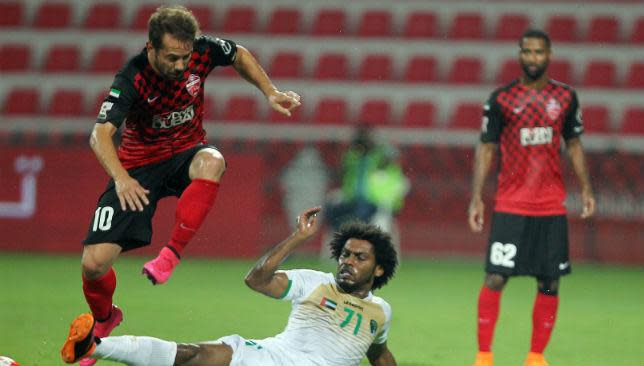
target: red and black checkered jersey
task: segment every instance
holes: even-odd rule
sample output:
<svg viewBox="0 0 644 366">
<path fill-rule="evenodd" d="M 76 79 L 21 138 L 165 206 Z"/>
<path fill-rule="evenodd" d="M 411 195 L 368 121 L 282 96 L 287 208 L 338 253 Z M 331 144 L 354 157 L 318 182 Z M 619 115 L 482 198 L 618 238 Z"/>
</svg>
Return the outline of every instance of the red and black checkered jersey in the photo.
<svg viewBox="0 0 644 366">
<path fill-rule="evenodd" d="M 148 61 L 146 50 L 129 60 L 116 76 L 108 94 L 102 105 L 97 119 L 98 123 L 111 123 L 118 127 L 125 121 L 125 126 L 118 151 L 119 158 L 123 165 L 127 169 L 165 160 L 173 155 L 205 142 L 205 132 L 203 128 L 204 100 L 204 87 L 205 79 L 214 67 L 231 65 L 235 60 L 237 48 L 235 43 L 229 40 L 200 36 L 195 40 L 192 55 L 181 82 L 163 78 L 154 71 Z"/>
<path fill-rule="evenodd" d="M 500 143 L 500 164 L 495 201 L 495 211 L 524 215 L 539 216 L 567 214 L 564 203 L 566 194 L 561 174 L 561 138 L 568 140 L 580 136 L 583 132 L 583 125 L 580 108 L 576 93 L 570 86 L 550 79 L 543 89 L 529 89 L 519 82 L 515 81 L 493 92 L 484 108 L 481 143 Z"/>
</svg>

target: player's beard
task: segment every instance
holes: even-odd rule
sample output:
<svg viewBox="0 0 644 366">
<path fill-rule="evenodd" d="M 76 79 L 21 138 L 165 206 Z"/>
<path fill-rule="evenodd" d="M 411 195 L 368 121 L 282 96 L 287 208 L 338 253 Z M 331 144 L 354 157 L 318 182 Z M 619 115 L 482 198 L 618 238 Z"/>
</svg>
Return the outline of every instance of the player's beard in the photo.
<svg viewBox="0 0 644 366">
<path fill-rule="evenodd" d="M 523 70 L 525 76 L 532 81 L 538 80 L 545 72 L 546 71 L 548 66 L 548 62 L 546 62 L 542 65 L 531 65 L 523 64 L 522 62 L 521 66 Z M 535 66 L 537 67 L 533 70 L 530 69 L 531 66 Z"/>
</svg>

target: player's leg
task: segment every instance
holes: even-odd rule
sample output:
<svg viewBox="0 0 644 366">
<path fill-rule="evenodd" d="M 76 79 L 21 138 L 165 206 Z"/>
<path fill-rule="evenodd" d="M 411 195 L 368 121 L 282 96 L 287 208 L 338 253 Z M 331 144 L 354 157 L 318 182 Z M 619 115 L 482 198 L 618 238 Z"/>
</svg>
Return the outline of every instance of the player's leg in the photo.
<svg viewBox="0 0 644 366">
<path fill-rule="evenodd" d="M 545 360 L 543 353 L 549 341 L 556 319 L 559 300 L 558 293 L 559 279 L 555 279 L 544 277 L 537 278 L 538 290 L 535 300 L 533 310 L 533 326 L 530 351 L 525 362 L 525 366 L 547 366 L 548 364 Z"/>
<path fill-rule="evenodd" d="M 495 327 L 499 314 L 501 293 L 508 280 L 507 276 L 496 273 L 487 273 L 485 277 L 483 286 L 480 289 L 477 306 L 477 329 L 478 351 L 474 366 L 491 366 L 493 363 L 493 358 L 491 348 Z"/>
<path fill-rule="evenodd" d="M 221 153 L 216 149 L 208 147 L 197 151 L 190 161 L 187 171 L 188 184 L 183 190 L 177 204 L 175 221 L 168 246 L 162 249 L 158 257 L 146 263 L 143 270 L 150 280 L 155 284 L 165 283 L 178 263 L 185 248 L 203 222 L 213 206 L 218 190 L 220 181 L 225 171 L 226 163 Z"/>
<path fill-rule="evenodd" d="M 203 344 L 178 344 L 175 362 L 175 366 L 226 366 L 230 365 L 232 359 L 233 351 L 231 347 L 225 344 L 201 343 Z"/>
<path fill-rule="evenodd" d="M 94 317 L 100 322 L 105 322 L 111 317 L 113 308 L 112 299 L 116 286 L 116 274 L 112 267 L 112 265 L 119 255 L 122 249 L 119 245 L 111 243 L 101 243 L 85 246 L 84 248 L 81 261 L 83 289 L 84 295 Z"/>
</svg>

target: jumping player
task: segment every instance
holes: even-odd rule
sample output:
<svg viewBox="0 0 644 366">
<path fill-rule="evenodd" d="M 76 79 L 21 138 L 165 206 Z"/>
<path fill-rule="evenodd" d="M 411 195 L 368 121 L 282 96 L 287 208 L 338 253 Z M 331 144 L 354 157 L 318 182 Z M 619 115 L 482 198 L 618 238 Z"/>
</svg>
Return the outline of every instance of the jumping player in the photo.
<svg viewBox="0 0 644 366">
<path fill-rule="evenodd" d="M 525 366 L 547 366 L 543 354 L 555 322 L 558 304 L 559 277 L 570 272 L 566 210 L 564 204 L 565 192 L 561 171 L 560 145 L 563 137 L 574 170 L 580 184 L 583 207 L 582 218 L 593 216 L 595 204 L 580 137 L 584 129 L 576 92 L 568 85 L 549 79 L 546 73 L 551 54 L 551 44 L 547 34 L 538 30 L 527 30 L 520 39 L 519 61 L 523 69 L 523 77 L 494 91 L 485 106 L 480 144 L 476 150 L 471 202 L 469 208 L 469 225 L 472 231 L 481 232 L 483 228 L 484 206 L 482 199 L 482 190 L 496 150 L 500 149 L 500 170 L 486 258 L 486 275 L 478 300 L 478 351 L 474 366 L 491 366 L 493 362 L 491 346 L 495 324 L 498 316 L 501 292 L 510 276 L 533 275 L 537 281 L 537 293 L 533 311 L 533 327 L 530 351 L 525 362 Z"/>
</svg>

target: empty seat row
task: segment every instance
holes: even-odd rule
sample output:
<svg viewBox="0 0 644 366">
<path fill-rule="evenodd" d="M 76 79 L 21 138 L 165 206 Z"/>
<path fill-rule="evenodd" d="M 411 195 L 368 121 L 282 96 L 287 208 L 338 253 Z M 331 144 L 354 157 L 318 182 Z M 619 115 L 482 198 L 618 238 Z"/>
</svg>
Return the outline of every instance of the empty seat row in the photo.
<svg viewBox="0 0 644 366">
<path fill-rule="evenodd" d="M 548 17 L 544 24 L 534 24 L 527 13 L 502 13 L 493 25 L 488 26 L 493 29 L 488 35 L 485 15 L 479 12 L 463 12 L 454 14 L 449 22 L 442 22 L 438 14 L 431 11 L 410 11 L 405 17 L 404 23 L 399 31 L 394 24 L 394 14 L 388 10 L 366 9 L 360 14 L 355 25 L 351 24 L 346 10 L 341 8 L 322 8 L 316 12 L 310 25 L 306 24 L 301 9 L 297 7 L 275 6 L 266 16 L 266 20 L 259 18 L 264 15 L 254 7 L 242 5 L 234 5 L 227 8 L 221 19 L 221 24 L 215 24 L 215 7 L 198 4 L 188 5 L 206 31 L 214 30 L 233 33 L 261 32 L 291 35 L 310 34 L 320 36 L 341 36 L 354 35 L 362 37 L 380 37 L 399 36 L 411 38 L 446 38 L 458 40 L 494 39 L 499 40 L 516 40 L 528 26 L 540 26 L 547 30 L 555 41 L 582 41 L 616 43 L 624 40 L 644 44 L 644 16 L 637 19 L 631 30 L 622 29 L 622 22 L 618 15 L 608 14 L 594 16 L 588 21 L 586 34 L 581 34 L 581 22 L 575 15 L 555 14 Z M 32 21 L 27 23 L 24 3 L 17 1 L 0 2 L 0 26 L 32 26 L 36 28 L 64 28 L 73 26 L 74 4 L 60 2 L 44 2 L 37 8 Z M 124 27 L 137 30 L 145 30 L 150 15 L 156 8 L 158 4 L 143 4 L 136 8 L 134 16 L 128 24 L 123 24 L 124 8 L 118 3 L 97 2 L 90 5 L 83 16 L 80 26 L 86 29 L 119 29 Z M 446 30 L 441 29 L 441 23 L 449 23 Z"/>
<path fill-rule="evenodd" d="M 314 106 L 309 113 L 304 109 L 296 109 L 290 118 L 272 110 L 266 116 L 255 95 L 232 95 L 227 98 L 221 110 L 213 96 L 207 95 L 205 100 L 206 118 L 232 122 L 239 121 L 261 121 L 265 120 L 281 123 L 310 122 L 316 124 L 347 124 L 358 121 L 374 125 L 414 127 L 418 128 L 435 127 L 443 124 L 438 121 L 438 108 L 433 102 L 424 100 L 412 100 L 407 103 L 399 116 L 394 115 L 393 107 L 390 101 L 383 99 L 367 99 L 363 100 L 356 115 L 351 115 L 351 110 L 347 101 L 339 97 L 325 97 L 312 102 Z M 51 117 L 79 116 L 90 116 L 96 114 L 103 99 L 103 94 L 97 95 L 90 106 L 84 92 L 79 89 L 61 89 L 53 91 L 44 108 L 40 108 L 42 96 L 37 88 L 15 88 L 9 92 L 2 105 L 2 114 L 6 116 L 24 116 L 47 115 Z M 455 105 L 450 112 L 447 124 L 451 128 L 471 130 L 480 130 L 482 111 L 481 103 L 462 102 Z M 610 113 L 604 105 L 588 105 L 583 107 L 586 128 L 589 132 L 612 133 Z M 644 134 L 644 107 L 631 107 L 624 111 L 620 129 L 622 133 Z"/>
</svg>

